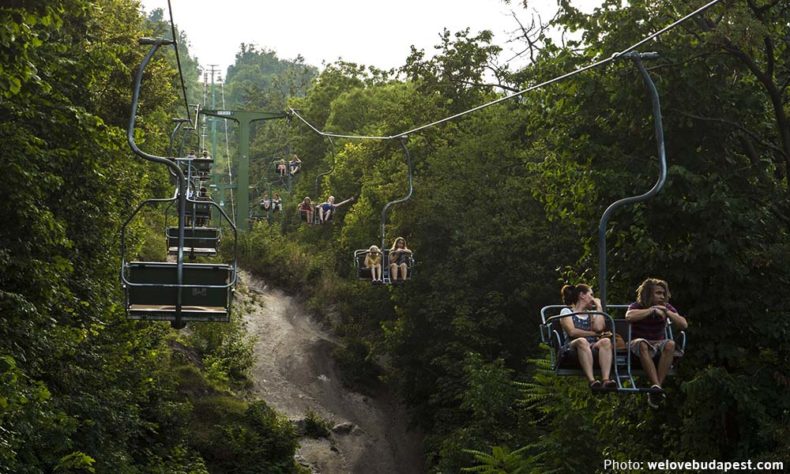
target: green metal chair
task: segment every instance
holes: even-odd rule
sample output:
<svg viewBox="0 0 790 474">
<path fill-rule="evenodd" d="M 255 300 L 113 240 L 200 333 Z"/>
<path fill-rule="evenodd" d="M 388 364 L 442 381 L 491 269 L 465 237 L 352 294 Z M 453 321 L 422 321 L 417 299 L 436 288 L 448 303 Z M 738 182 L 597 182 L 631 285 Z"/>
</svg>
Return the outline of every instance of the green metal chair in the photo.
<svg viewBox="0 0 790 474">
<path fill-rule="evenodd" d="M 235 282 L 235 271 L 233 265 L 219 264 L 183 263 L 183 283 L 179 286 L 176 263 L 167 262 L 129 262 L 124 266 L 127 314 L 130 319 L 149 320 L 175 321 L 180 308 L 180 321 L 212 321 L 227 322 L 229 318 L 229 311 L 232 293 L 232 287 Z"/>
</svg>

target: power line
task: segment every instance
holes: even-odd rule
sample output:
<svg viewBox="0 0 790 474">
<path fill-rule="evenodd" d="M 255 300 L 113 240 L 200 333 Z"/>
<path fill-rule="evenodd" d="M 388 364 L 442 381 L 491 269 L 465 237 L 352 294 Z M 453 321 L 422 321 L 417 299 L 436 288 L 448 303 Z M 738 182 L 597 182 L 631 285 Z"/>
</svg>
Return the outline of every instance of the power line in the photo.
<svg viewBox="0 0 790 474">
<path fill-rule="evenodd" d="M 605 65 L 634 50 L 645 43 L 674 28 L 696 15 L 703 12 L 723 0 L 713 0 L 678 20 L 621 51 L 614 54 L 610 57 L 593 63 L 514 93 L 464 111 L 395 135 L 381 136 L 347 135 L 321 131 L 311 124 L 297 113 L 292 107 L 290 111 L 310 128 L 322 136 L 339 138 L 377 140 L 387 140 L 405 137 L 416 132 L 456 119 L 471 113 L 497 104 L 520 96 L 526 93 L 563 80 L 591 69 Z"/>
</svg>

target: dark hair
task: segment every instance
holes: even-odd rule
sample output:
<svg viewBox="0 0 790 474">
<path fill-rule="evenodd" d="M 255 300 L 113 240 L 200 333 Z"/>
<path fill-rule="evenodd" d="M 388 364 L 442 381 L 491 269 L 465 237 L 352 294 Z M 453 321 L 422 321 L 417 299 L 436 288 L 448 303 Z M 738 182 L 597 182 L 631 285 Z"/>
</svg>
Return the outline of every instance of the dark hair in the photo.
<svg viewBox="0 0 790 474">
<path fill-rule="evenodd" d="M 561 290 L 561 295 L 563 303 L 569 306 L 573 305 L 579 300 L 579 295 L 583 293 L 585 294 L 591 292 L 591 288 L 589 285 L 581 283 L 583 284 L 571 285 L 564 285 Z"/>
<path fill-rule="evenodd" d="M 646 278 L 640 285 L 637 290 L 637 301 L 640 306 L 644 308 L 649 308 L 652 304 L 652 295 L 655 287 L 659 286 L 665 289 L 667 301 L 671 296 L 667 282 L 663 280 L 655 278 Z"/>
</svg>

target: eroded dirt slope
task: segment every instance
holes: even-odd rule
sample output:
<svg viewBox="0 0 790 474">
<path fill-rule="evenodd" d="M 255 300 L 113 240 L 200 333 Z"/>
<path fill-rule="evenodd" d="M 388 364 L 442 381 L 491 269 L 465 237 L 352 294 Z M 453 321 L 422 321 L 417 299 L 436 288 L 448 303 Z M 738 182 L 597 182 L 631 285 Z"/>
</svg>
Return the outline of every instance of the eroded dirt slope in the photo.
<svg viewBox="0 0 790 474">
<path fill-rule="evenodd" d="M 328 439 L 301 438 L 297 459 L 316 473 L 424 473 L 420 438 L 418 434 L 408 431 L 405 411 L 390 396 L 370 397 L 350 391 L 343 386 L 331 355 L 337 341 L 308 316 L 295 300 L 278 290 L 269 288 L 260 280 L 247 273 L 241 274 L 248 291 L 238 293 L 237 307 L 242 309 L 248 330 L 256 339 L 255 348 L 256 362 L 253 369 L 254 392 L 274 408 L 295 421 L 302 420 L 309 410 L 338 426 Z"/>
</svg>

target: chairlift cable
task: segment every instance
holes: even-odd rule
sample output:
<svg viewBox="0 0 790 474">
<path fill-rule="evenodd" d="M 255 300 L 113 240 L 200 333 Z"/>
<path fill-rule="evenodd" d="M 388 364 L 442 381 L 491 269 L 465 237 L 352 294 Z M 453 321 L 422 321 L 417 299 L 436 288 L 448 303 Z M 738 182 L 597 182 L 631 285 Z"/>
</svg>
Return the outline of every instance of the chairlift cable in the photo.
<svg viewBox="0 0 790 474">
<path fill-rule="evenodd" d="M 664 33 L 673 29 L 698 14 L 721 2 L 723 0 L 713 0 L 658 31 L 647 36 L 641 40 L 608 58 L 590 64 L 514 93 L 467 110 L 395 135 L 384 136 L 347 135 L 321 131 L 311 124 L 297 113 L 294 109 L 290 108 L 291 112 L 317 133 L 324 136 L 340 138 L 375 140 L 388 140 L 407 136 L 422 130 L 433 127 L 480 110 L 520 96 L 526 93 L 561 81 L 591 69 L 603 66 L 634 50 L 640 46 Z"/>
<path fill-rule="evenodd" d="M 172 10 L 171 1 L 168 0 L 168 6 L 170 18 L 172 38 L 176 59 L 183 95 L 184 102 L 188 118 L 190 122 L 192 121 L 187 98 L 186 86 L 185 83 L 181 65 L 180 57 L 176 35 L 176 30 Z M 194 127 L 198 127 L 196 123 Z"/>
</svg>

